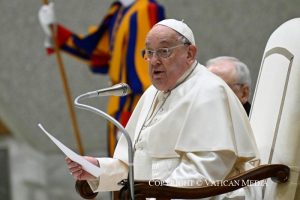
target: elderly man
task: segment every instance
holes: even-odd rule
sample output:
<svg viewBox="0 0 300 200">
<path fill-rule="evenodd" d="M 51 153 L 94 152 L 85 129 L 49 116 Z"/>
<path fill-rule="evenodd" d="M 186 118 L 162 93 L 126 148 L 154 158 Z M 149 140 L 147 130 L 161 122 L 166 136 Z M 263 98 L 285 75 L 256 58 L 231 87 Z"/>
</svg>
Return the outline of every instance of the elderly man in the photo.
<svg viewBox="0 0 300 200">
<path fill-rule="evenodd" d="M 243 105 L 244 108 L 248 115 L 249 115 L 250 109 L 251 109 L 251 105 L 248 101 L 250 96 L 251 84 L 251 79 L 249 70 L 247 66 L 242 62 L 236 58 L 235 57 L 221 56 L 222 57 L 218 57 L 208 60 L 206 65 L 209 70 L 215 74 L 221 77 L 229 86 L 234 92 L 237 96 Z"/>
<path fill-rule="evenodd" d="M 235 175 L 245 169 L 245 163 L 257 156 L 256 146 L 247 117 L 238 99 L 225 82 L 218 78 L 197 62 L 196 57 L 197 49 L 192 31 L 184 22 L 171 19 L 167 19 L 156 24 L 149 32 L 146 37 L 145 48 L 142 53 L 149 66 L 149 74 L 153 85 L 148 88 L 139 101 L 126 127 L 131 136 L 134 146 L 134 174 L 135 180 L 161 179 L 170 185 L 178 185 L 186 187 L 200 186 L 207 181 L 211 182 Z M 75 179 L 88 181 L 93 191 L 112 191 L 121 189 L 117 183 L 128 176 L 128 165 L 127 144 L 125 137 L 121 137 L 116 148 L 114 158 L 102 158 L 86 157 L 87 160 L 103 168 L 103 173 L 99 177 L 95 177 L 83 170 L 81 166 L 67 158 L 66 159 L 69 169 Z M 255 199 L 250 191 L 249 197 Z M 216 198 L 222 199 L 224 195 Z"/>
</svg>

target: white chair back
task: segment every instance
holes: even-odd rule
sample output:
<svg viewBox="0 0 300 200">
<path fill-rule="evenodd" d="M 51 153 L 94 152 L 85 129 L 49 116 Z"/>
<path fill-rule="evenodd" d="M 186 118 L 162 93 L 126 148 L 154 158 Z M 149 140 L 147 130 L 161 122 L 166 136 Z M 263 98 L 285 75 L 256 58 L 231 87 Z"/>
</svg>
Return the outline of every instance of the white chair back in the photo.
<svg viewBox="0 0 300 200">
<path fill-rule="evenodd" d="M 252 104 L 252 109 L 250 115 L 250 120 L 261 157 L 262 164 L 283 164 L 287 165 L 292 169 L 288 183 L 282 184 L 277 184 L 271 181 L 268 181 L 263 191 L 265 200 L 287 200 L 300 199 L 300 188 L 297 188 L 299 180 L 300 156 L 300 18 L 296 18 L 288 21 L 283 24 L 274 31 L 270 37 L 267 43 L 262 61 Z"/>
</svg>

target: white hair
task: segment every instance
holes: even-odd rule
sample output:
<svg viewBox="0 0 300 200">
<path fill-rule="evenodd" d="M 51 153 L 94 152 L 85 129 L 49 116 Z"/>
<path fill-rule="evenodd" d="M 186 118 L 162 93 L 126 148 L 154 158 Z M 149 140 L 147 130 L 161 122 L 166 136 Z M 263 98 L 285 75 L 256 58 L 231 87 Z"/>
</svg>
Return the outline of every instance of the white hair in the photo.
<svg viewBox="0 0 300 200">
<path fill-rule="evenodd" d="M 229 61 L 233 63 L 235 67 L 236 71 L 236 75 L 237 83 L 242 84 L 248 85 L 250 89 L 251 87 L 251 79 L 250 72 L 246 64 L 245 64 L 238 59 L 234 57 L 225 56 L 221 56 L 219 57 L 213 58 L 207 61 L 206 66 L 208 67 L 212 65 L 214 65 L 222 61 Z"/>
</svg>

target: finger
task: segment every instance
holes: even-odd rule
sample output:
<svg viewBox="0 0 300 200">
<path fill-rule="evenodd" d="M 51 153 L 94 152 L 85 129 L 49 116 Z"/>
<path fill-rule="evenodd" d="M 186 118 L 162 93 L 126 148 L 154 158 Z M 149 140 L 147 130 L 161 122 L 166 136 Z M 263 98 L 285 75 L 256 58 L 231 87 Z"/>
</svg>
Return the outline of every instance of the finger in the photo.
<svg viewBox="0 0 300 200">
<path fill-rule="evenodd" d="M 72 172 L 72 175 L 74 179 L 80 180 L 81 176 L 82 178 L 83 170 L 77 170 L 79 171 Z"/>
<path fill-rule="evenodd" d="M 83 169 L 82 168 L 79 164 L 79 166 L 71 167 L 69 167 L 69 171 L 73 173 L 77 172 Z"/>
<path fill-rule="evenodd" d="M 66 156 L 65 160 L 69 168 L 71 168 L 81 166 L 81 165 L 73 161 L 67 157 Z"/>
<path fill-rule="evenodd" d="M 68 164 L 68 168 L 71 169 L 72 168 L 76 169 L 76 168 L 80 169 L 83 167 L 77 163 L 73 162 L 72 162 Z"/>
<path fill-rule="evenodd" d="M 68 163 L 74 162 L 68 157 L 65 157 L 65 161 Z"/>
</svg>

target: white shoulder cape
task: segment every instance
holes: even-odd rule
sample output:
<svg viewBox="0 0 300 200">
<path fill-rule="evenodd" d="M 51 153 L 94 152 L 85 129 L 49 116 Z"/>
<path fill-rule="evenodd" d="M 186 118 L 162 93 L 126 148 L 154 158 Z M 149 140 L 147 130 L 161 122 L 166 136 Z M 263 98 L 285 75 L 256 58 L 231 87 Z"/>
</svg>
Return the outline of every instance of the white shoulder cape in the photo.
<svg viewBox="0 0 300 200">
<path fill-rule="evenodd" d="M 241 104 L 236 96 L 223 80 L 211 73 L 203 66 L 198 64 L 193 72 L 186 80 L 173 90 L 164 105 L 166 111 L 151 128 L 151 132 L 148 141 L 149 154 L 153 157 L 162 158 L 178 157 L 181 152 L 220 151 L 225 150 L 234 152 L 242 161 L 250 160 L 258 155 L 255 142 L 248 118 Z M 152 85 L 146 91 L 141 98 L 132 115 L 126 128 L 130 134 L 133 141 L 136 139 L 142 127 L 156 94 L 157 90 Z M 119 159 L 127 163 L 127 143 L 125 137 L 121 137 L 115 151 L 114 157 Z"/>
</svg>

